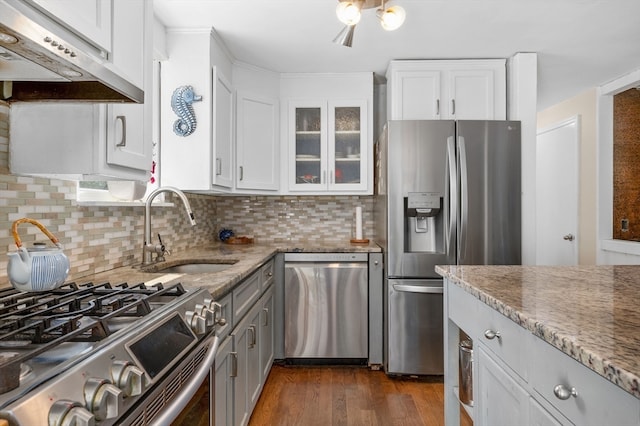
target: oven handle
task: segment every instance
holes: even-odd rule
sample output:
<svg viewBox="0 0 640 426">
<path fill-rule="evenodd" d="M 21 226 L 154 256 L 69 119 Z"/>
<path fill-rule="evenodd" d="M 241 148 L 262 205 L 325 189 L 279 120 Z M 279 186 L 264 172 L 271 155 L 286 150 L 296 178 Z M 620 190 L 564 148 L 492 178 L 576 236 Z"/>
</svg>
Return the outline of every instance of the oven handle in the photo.
<svg viewBox="0 0 640 426">
<path fill-rule="evenodd" d="M 159 416 L 154 419 L 152 424 L 155 426 L 161 426 L 170 424 L 174 421 L 187 405 L 198 390 L 210 371 L 213 367 L 219 344 L 219 337 L 214 333 L 205 344 L 210 346 L 207 354 L 196 373 L 169 406 L 166 407 Z"/>
</svg>

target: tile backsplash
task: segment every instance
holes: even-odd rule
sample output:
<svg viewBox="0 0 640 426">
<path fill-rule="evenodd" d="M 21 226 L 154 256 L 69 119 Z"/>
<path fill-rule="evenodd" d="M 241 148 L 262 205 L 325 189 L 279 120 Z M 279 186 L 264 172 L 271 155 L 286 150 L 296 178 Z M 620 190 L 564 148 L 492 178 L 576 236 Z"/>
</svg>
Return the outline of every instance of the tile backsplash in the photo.
<svg viewBox="0 0 640 426">
<path fill-rule="evenodd" d="M 30 217 L 41 222 L 60 240 L 71 263 L 70 275 L 74 279 L 115 268 L 139 263 L 142 255 L 144 206 L 80 206 L 76 201 L 76 182 L 38 177 L 14 176 L 9 174 L 9 105 L 0 101 L 0 288 L 10 285 L 6 274 L 7 252 L 16 250 L 10 228 L 14 220 L 23 217 Z M 152 207 L 152 235 L 160 233 L 166 245 L 175 252 L 193 246 L 205 247 L 216 242 L 218 231 L 223 227 L 233 229 L 237 235 L 253 235 L 257 243 L 287 242 L 304 240 L 312 242 L 319 240 L 347 244 L 352 235 L 354 208 L 361 205 L 363 212 L 363 232 L 365 238 L 370 238 L 373 232 L 373 197 L 343 196 L 213 196 L 197 194 L 187 194 L 197 221 L 195 228 L 189 225 L 181 203 L 176 199 L 173 207 Z M 23 224 L 19 226 L 19 234 L 25 246 L 37 241 L 45 241 L 46 237 L 34 226 Z"/>
<path fill-rule="evenodd" d="M 373 196 L 317 196 L 313 197 L 291 196 L 263 196 L 225 197 L 221 196 L 216 198 L 216 224 L 218 228 L 226 227 L 232 229 L 238 235 L 252 235 L 259 242 L 272 242 L 276 243 L 303 240 L 311 242 L 320 240 L 347 244 L 355 232 L 354 226 L 355 207 L 360 206 L 363 211 L 363 238 L 370 238 L 373 234 Z"/>
</svg>

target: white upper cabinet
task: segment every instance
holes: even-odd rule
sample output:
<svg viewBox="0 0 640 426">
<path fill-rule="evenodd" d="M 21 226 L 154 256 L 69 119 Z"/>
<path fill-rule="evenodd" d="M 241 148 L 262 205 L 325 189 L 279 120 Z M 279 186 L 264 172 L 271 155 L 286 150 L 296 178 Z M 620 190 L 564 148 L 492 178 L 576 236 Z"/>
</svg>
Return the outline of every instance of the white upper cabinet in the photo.
<svg viewBox="0 0 640 426">
<path fill-rule="evenodd" d="M 506 75 L 505 60 L 413 60 L 391 61 L 387 73 L 388 97 L 388 119 L 398 120 L 427 119 L 461 119 L 498 120 L 506 118 Z"/>
<path fill-rule="evenodd" d="M 279 144 L 277 120 L 278 116 L 278 99 L 265 98 L 238 89 L 237 96 L 237 140 L 236 147 L 238 172 L 236 188 L 247 190 L 279 190 L 279 178 L 277 166 L 278 162 Z"/>
<path fill-rule="evenodd" d="M 146 68 L 152 59 L 152 44 L 144 44 L 143 40 L 152 38 L 153 31 L 152 26 L 153 15 L 151 11 L 151 20 L 145 20 L 146 9 L 152 9 L 152 3 L 145 0 L 112 0 L 113 19 L 114 23 L 112 37 L 113 42 L 110 59 L 107 65 L 130 82 L 139 87 L 144 87 L 146 74 Z"/>
<path fill-rule="evenodd" d="M 33 5 L 44 14 L 81 39 L 94 50 L 93 54 L 100 56 L 104 59 L 104 66 L 136 86 L 145 89 L 145 62 L 149 57 L 144 50 L 143 40 L 146 36 L 148 23 L 145 23 L 144 16 L 146 10 L 152 11 L 153 5 L 151 0 L 31 0 Z"/>
<path fill-rule="evenodd" d="M 367 171 L 370 153 L 367 135 L 367 103 L 363 100 L 319 101 L 290 101 L 289 123 L 295 123 L 289 137 L 289 169 L 290 173 L 289 186 L 290 191 L 302 191 L 363 192 L 368 189 Z"/>
<path fill-rule="evenodd" d="M 161 68 L 161 115 L 160 126 L 161 138 L 160 179 L 163 186 L 174 186 L 184 190 L 211 192 L 228 192 L 232 189 L 233 175 L 234 105 L 234 90 L 231 84 L 231 61 L 213 30 L 195 32 L 177 30 L 168 32 L 166 39 L 168 60 L 164 61 Z M 196 96 L 202 96 L 201 100 L 187 103 L 193 114 L 195 127 L 190 134 L 180 135 L 174 131 L 175 124 L 180 118 L 172 108 L 171 98 L 177 90 L 184 87 L 190 87 Z"/>
<path fill-rule="evenodd" d="M 107 160 L 109 164 L 141 170 L 147 172 L 151 169 L 153 145 L 152 136 L 153 91 L 152 80 L 152 17 L 151 4 L 140 0 L 114 0 L 113 5 L 114 20 L 119 23 L 119 27 L 127 30 L 115 32 L 113 38 L 113 65 L 124 71 L 129 81 L 144 88 L 146 96 L 145 104 L 110 104 L 107 108 Z"/>
<path fill-rule="evenodd" d="M 282 116 L 283 139 L 286 143 L 283 160 L 283 179 L 289 184 L 282 191 L 292 194 L 373 194 L 373 139 L 372 135 L 373 97 L 373 75 L 369 73 L 348 74 L 299 74 L 283 75 L 281 88 L 282 92 L 283 111 Z"/>
<path fill-rule="evenodd" d="M 111 51 L 112 24 L 112 6 L 113 0 L 31 0 L 49 15 L 58 21 L 86 40 L 109 52 Z"/>
<path fill-rule="evenodd" d="M 121 36 L 113 37 L 113 61 L 126 64 L 133 70 L 129 75 L 146 90 L 145 104 L 37 103 L 17 103 L 12 106 L 11 121 L 11 173 L 55 175 L 77 179 L 122 179 L 147 181 L 152 163 L 152 64 L 151 56 L 152 36 L 152 7 L 150 2 L 139 0 L 118 0 L 109 3 L 113 18 L 129 30 L 129 37 Z"/>
<path fill-rule="evenodd" d="M 234 145 L 233 134 L 234 112 L 234 97 L 233 88 L 231 84 L 221 72 L 214 66 L 212 72 L 213 87 L 212 98 L 214 110 L 212 116 L 213 123 L 214 147 L 215 158 L 214 163 L 214 170 L 212 176 L 212 184 L 228 188 L 232 188 L 233 184 L 233 151 Z"/>
</svg>

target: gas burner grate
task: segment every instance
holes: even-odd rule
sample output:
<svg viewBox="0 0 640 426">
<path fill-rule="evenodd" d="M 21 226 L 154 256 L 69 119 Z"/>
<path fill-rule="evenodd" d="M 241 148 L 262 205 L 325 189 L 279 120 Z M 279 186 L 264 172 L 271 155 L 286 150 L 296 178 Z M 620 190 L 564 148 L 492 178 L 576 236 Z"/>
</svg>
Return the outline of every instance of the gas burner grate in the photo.
<svg viewBox="0 0 640 426">
<path fill-rule="evenodd" d="M 165 304 L 182 296 L 186 291 L 180 283 L 164 288 L 161 283 L 149 288 L 142 283 L 131 286 L 125 283 L 114 286 L 107 282 L 101 284 L 87 283 L 80 285 L 71 282 L 51 291 L 38 293 L 20 292 L 12 288 L 0 290 L 0 348 L 11 348 L 16 351 L 17 355 L 0 363 L 0 374 L 18 363 L 23 363 L 65 342 L 95 342 L 100 341 L 119 329 L 116 325 L 111 326 L 109 320 L 116 318 L 133 321 L 152 312 L 155 305 Z"/>
</svg>

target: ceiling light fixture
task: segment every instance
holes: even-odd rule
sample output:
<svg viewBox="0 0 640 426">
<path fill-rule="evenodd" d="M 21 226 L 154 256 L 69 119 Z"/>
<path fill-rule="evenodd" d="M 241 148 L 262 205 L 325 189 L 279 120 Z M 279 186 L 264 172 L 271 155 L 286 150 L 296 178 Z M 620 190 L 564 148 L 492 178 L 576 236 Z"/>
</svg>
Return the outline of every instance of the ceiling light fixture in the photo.
<svg viewBox="0 0 640 426">
<path fill-rule="evenodd" d="M 406 17 L 406 13 L 402 7 L 395 5 L 387 8 L 385 0 L 338 0 L 339 3 L 336 9 L 336 14 L 339 20 L 346 25 L 335 38 L 332 42 L 351 48 L 356 24 L 360 21 L 362 10 L 376 8 L 376 14 L 383 29 L 388 31 L 392 31 L 402 26 Z"/>
<path fill-rule="evenodd" d="M 340 45 L 348 47 L 352 47 L 355 25 L 346 25 L 334 39 L 333 42 Z"/>
</svg>

